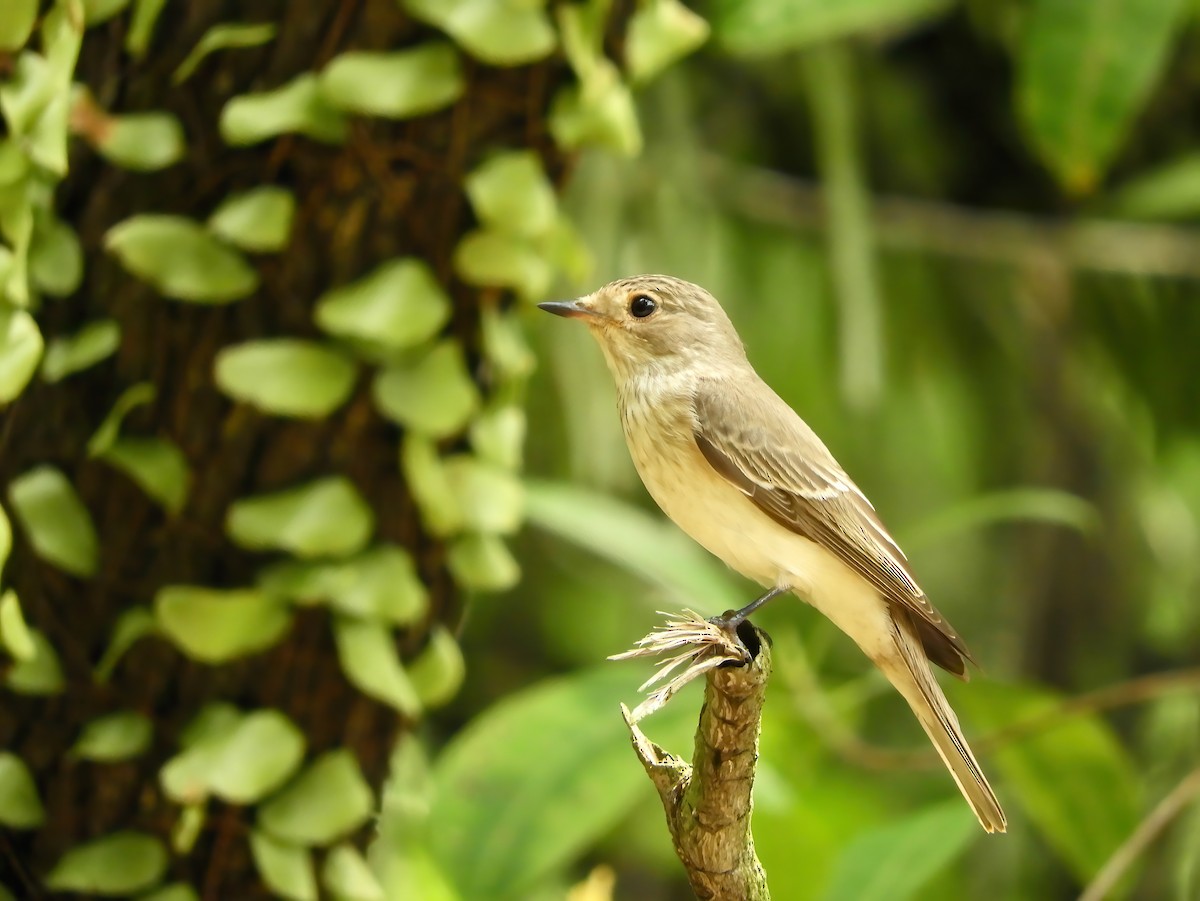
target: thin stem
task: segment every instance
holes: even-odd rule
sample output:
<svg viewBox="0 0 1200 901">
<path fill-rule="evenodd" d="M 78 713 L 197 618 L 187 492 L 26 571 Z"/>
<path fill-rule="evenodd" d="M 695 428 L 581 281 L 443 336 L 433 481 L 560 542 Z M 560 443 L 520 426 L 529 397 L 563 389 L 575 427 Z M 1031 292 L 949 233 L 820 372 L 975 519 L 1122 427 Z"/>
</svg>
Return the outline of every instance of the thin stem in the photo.
<svg viewBox="0 0 1200 901">
<path fill-rule="evenodd" d="M 1196 768 L 1183 778 L 1149 813 L 1111 856 L 1079 897 L 1078 901 L 1099 901 L 1112 896 L 1113 889 L 1127 870 L 1169 824 L 1191 803 L 1200 798 L 1200 768 Z"/>
</svg>

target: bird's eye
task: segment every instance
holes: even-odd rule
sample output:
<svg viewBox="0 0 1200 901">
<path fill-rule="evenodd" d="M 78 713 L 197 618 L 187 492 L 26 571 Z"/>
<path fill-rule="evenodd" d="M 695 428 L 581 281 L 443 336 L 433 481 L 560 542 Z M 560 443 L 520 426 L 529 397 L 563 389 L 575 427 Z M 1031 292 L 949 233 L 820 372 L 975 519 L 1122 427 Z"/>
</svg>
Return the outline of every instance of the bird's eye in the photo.
<svg viewBox="0 0 1200 901">
<path fill-rule="evenodd" d="M 629 309 L 631 314 L 637 318 L 645 318 L 652 314 L 657 308 L 657 302 L 652 298 L 643 294 L 638 294 L 631 300 Z"/>
</svg>

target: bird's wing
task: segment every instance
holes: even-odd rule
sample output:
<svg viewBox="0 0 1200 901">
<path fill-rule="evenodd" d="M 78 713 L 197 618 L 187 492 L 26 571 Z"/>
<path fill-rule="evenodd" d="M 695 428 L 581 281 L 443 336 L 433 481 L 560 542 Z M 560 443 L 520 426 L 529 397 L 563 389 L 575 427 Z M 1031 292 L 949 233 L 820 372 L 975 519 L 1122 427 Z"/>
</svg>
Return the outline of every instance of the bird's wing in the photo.
<svg viewBox="0 0 1200 901">
<path fill-rule="evenodd" d="M 904 554 L 883 526 L 869 501 L 849 478 L 814 432 L 774 392 L 741 390 L 734 382 L 702 383 L 694 398 L 695 419 L 693 431 L 697 446 L 710 465 L 778 523 L 826 548 L 872 585 L 891 603 L 910 610 L 929 658 L 955 675 L 965 675 L 964 659 L 974 661 L 961 639 L 926 597 L 910 571 Z"/>
</svg>

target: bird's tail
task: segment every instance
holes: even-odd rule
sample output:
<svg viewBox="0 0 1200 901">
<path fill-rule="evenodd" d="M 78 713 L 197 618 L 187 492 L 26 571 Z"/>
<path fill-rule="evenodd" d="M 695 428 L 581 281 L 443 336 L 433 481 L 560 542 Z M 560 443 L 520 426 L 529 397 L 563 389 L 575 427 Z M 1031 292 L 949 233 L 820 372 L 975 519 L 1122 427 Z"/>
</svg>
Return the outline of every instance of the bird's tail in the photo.
<svg viewBox="0 0 1200 901">
<path fill-rule="evenodd" d="M 915 629 L 904 611 L 894 610 L 898 655 L 879 662 L 884 673 L 906 700 L 983 827 L 989 833 L 1006 831 L 1006 818 L 993 791 L 981 770 L 963 734 L 957 718 L 945 697 L 928 663 Z"/>
</svg>

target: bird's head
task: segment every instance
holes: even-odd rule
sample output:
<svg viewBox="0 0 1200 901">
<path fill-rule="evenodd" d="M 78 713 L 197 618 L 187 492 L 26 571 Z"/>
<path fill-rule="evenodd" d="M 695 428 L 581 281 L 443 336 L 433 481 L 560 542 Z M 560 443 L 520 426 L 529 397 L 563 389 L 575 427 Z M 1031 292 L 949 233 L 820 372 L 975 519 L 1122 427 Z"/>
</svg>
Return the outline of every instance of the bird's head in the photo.
<svg viewBox="0 0 1200 901">
<path fill-rule="evenodd" d="M 744 364 L 745 354 L 742 343 L 728 317 L 715 298 L 706 290 L 694 284 L 664 275 L 642 275 L 614 281 L 583 297 L 574 300 L 540 303 L 539 308 L 555 314 L 584 321 L 600 344 L 610 368 L 620 385 L 632 377 L 656 370 L 676 372 L 698 364 L 725 361 Z"/>
</svg>

